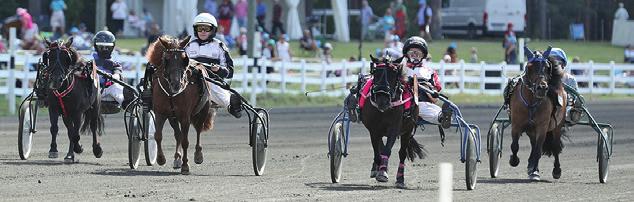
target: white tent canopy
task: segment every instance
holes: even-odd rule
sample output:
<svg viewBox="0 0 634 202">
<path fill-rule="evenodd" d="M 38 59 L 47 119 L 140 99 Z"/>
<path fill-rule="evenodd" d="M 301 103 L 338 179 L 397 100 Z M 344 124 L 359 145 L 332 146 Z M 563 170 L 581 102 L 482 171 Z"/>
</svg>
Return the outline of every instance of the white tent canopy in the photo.
<svg viewBox="0 0 634 202">
<path fill-rule="evenodd" d="M 330 0 L 333 8 L 335 24 L 335 39 L 342 42 L 350 42 L 349 31 L 348 14 L 349 16 L 347 1 L 334 0 Z"/>
</svg>

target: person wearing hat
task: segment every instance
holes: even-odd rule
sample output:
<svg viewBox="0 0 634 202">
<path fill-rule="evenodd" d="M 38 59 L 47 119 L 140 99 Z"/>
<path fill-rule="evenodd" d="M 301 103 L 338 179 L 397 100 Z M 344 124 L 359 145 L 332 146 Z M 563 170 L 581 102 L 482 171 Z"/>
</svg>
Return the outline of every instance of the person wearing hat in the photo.
<svg viewBox="0 0 634 202">
<path fill-rule="evenodd" d="M 549 60 L 554 67 L 559 69 L 563 72 L 563 76 L 561 79 L 564 84 L 570 87 L 576 91 L 578 87 L 575 77 L 566 71 L 563 71 L 567 64 L 567 57 L 565 52 L 560 48 L 552 48 L 548 57 Z M 568 96 L 566 108 L 566 117 L 571 123 L 575 123 L 579 121 L 581 117 L 582 110 L 580 108 L 582 103 L 577 102 L 578 100 L 574 95 L 567 93 Z"/>
<path fill-rule="evenodd" d="M 90 62 L 92 66 L 107 73 L 111 74 L 114 79 L 123 80 L 122 73 L 122 67 L 120 63 L 112 59 L 112 54 L 115 48 L 116 40 L 114 34 L 109 31 L 98 31 L 92 39 L 94 49 L 94 53 L 92 54 L 93 60 Z M 101 100 L 108 102 L 116 101 L 117 105 L 121 108 L 125 108 L 132 98 L 124 96 L 124 87 L 104 77 L 100 76 L 99 81 L 101 92 Z"/>
<path fill-rule="evenodd" d="M 218 24 L 215 17 L 208 13 L 201 13 L 195 17 L 193 26 L 195 38 L 188 44 L 185 50 L 189 58 L 198 62 L 213 65 L 208 70 L 224 79 L 233 77 L 233 62 L 228 48 L 223 42 L 215 38 L 218 31 Z M 229 113 L 238 119 L 242 116 L 242 101 L 238 96 L 216 85 L 212 84 L 210 89 L 211 93 L 211 100 L 222 107 L 227 108 Z"/>
</svg>

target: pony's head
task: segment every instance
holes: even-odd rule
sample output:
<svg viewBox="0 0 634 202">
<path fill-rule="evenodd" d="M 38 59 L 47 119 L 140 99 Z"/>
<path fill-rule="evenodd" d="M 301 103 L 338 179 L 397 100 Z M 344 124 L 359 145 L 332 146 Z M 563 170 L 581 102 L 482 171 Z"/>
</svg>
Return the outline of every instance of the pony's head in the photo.
<svg viewBox="0 0 634 202">
<path fill-rule="evenodd" d="M 378 110 L 382 112 L 392 108 L 392 101 L 399 99 L 402 93 L 402 85 L 400 80 L 404 66 L 400 65 L 403 58 L 402 57 L 395 60 L 389 57 L 378 59 L 370 55 L 372 60 L 370 72 L 373 77 L 373 81 L 371 89 L 371 101 L 376 103 Z"/>
<path fill-rule="evenodd" d="M 525 69 L 523 82 L 537 98 L 541 98 L 545 97 L 548 91 L 551 78 L 553 74 L 553 66 L 548 57 L 552 48 L 549 46 L 547 50 L 542 53 L 538 51 L 531 51 L 529 48 L 525 47 L 525 54 L 529 60 Z"/>
<path fill-rule="evenodd" d="M 73 74 L 73 69 L 75 64 L 79 61 L 79 57 L 77 52 L 71 47 L 73 40 L 72 36 L 65 43 L 62 41 L 56 41 L 52 42 L 45 40 L 47 51 L 43 53 L 42 57 L 42 61 L 46 68 L 45 69 L 44 73 L 49 80 L 49 89 L 56 90 L 61 87 L 62 83 Z"/>
<path fill-rule="evenodd" d="M 169 82 L 169 93 L 176 93 L 187 85 L 186 72 L 189 65 L 189 59 L 184 50 L 190 39 L 190 35 L 181 40 L 165 35 L 159 38 L 148 51 L 149 62 L 157 66 L 157 72 L 161 72 L 163 77 Z"/>
</svg>

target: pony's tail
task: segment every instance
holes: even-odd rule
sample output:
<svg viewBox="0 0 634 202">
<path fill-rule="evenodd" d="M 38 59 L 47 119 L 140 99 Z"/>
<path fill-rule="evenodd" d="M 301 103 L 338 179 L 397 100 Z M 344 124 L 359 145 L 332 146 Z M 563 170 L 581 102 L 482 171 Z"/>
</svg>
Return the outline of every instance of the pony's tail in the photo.
<svg viewBox="0 0 634 202">
<path fill-rule="evenodd" d="M 201 112 L 195 116 L 195 117 L 192 121 L 195 127 L 200 131 L 207 131 L 213 129 L 214 118 L 216 113 L 215 110 L 210 107 L 206 106 L 205 105 L 206 110 Z"/>
<path fill-rule="evenodd" d="M 81 133 L 85 135 L 87 130 L 90 126 L 91 130 L 97 130 L 95 131 L 100 137 L 103 133 L 104 129 L 104 120 L 100 110 L 101 101 L 99 98 L 99 94 L 98 92 L 96 100 L 91 107 L 91 108 L 84 112 L 83 117 L 84 115 L 84 122 L 81 127 Z"/>
<path fill-rule="evenodd" d="M 545 139 L 544 143 L 542 147 L 542 154 L 550 157 L 554 154 L 560 154 L 564 147 L 564 145 L 562 141 L 561 140 L 561 136 L 560 134 L 556 135 L 556 134 L 552 132 L 548 132 Z"/>
<path fill-rule="evenodd" d="M 419 144 L 413 136 L 413 133 L 412 135 L 408 135 L 408 138 L 404 138 L 404 142 L 408 143 L 407 144 L 405 149 L 407 158 L 411 161 L 414 161 L 417 157 L 421 159 L 425 158 L 426 156 L 427 151 L 425 150 L 423 145 Z M 408 139 L 410 140 L 405 140 Z"/>
</svg>

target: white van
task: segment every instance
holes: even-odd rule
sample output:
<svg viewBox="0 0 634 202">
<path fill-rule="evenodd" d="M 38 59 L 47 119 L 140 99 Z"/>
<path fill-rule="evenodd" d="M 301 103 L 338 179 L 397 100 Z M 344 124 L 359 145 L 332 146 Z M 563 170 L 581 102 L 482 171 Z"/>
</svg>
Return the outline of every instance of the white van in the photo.
<svg viewBox="0 0 634 202">
<path fill-rule="evenodd" d="M 442 0 L 441 14 L 441 24 L 443 34 L 451 34 L 466 35 L 470 38 L 480 35 L 484 35 L 499 34 L 505 32 L 509 23 L 512 23 L 514 31 L 521 35 L 524 31 L 526 26 L 526 0 Z"/>
</svg>

